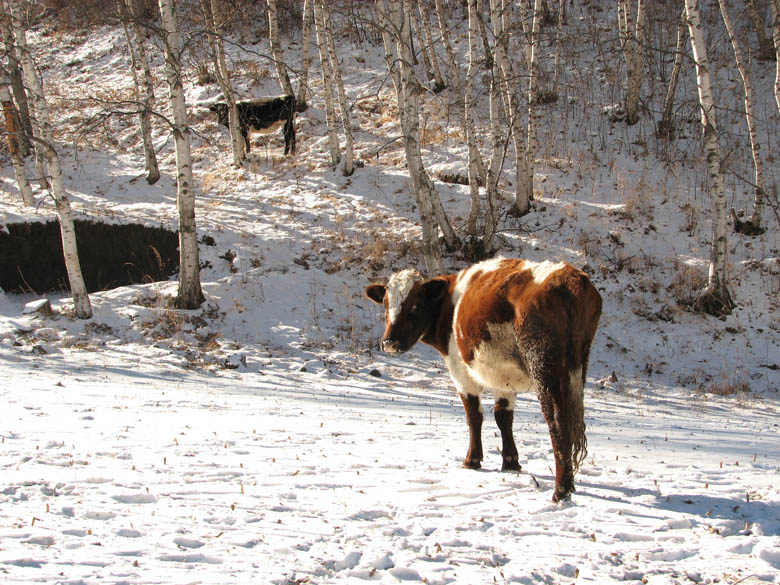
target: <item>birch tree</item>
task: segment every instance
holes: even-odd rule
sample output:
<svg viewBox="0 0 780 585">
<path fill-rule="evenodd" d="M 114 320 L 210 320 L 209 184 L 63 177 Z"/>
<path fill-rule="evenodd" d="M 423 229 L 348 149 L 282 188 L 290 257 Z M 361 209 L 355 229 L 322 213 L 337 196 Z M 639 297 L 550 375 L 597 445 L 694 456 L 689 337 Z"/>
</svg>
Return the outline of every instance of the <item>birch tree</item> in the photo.
<svg viewBox="0 0 780 585">
<path fill-rule="evenodd" d="M 46 159 L 50 176 L 51 191 L 54 201 L 60 227 L 64 258 L 76 317 L 82 319 L 92 318 L 92 309 L 80 265 L 75 229 L 69 195 L 64 184 L 63 173 L 59 157 L 54 145 L 54 130 L 50 118 L 48 105 L 43 90 L 42 83 L 37 74 L 32 57 L 27 45 L 20 4 L 16 2 L 10 2 L 11 15 L 25 84 L 31 100 L 39 129 L 36 137 Z"/>
<path fill-rule="evenodd" d="M 658 124 L 658 135 L 663 138 L 671 139 L 674 134 L 674 128 L 672 122 L 672 114 L 675 95 L 680 73 L 682 66 L 682 62 L 684 46 L 687 38 L 686 11 L 684 6 L 677 27 L 677 36 L 674 62 L 664 103 L 662 119 Z"/>
<path fill-rule="evenodd" d="M 776 70 L 774 86 L 774 94 L 779 114 L 780 112 L 780 0 L 772 0 L 771 8 L 773 27 L 773 37 L 776 59 Z"/>
<path fill-rule="evenodd" d="M 217 79 L 223 94 L 228 110 L 228 119 L 234 166 L 240 169 L 246 157 L 246 143 L 242 135 L 236 103 L 228 69 L 222 36 L 222 19 L 217 15 L 221 15 L 218 4 L 216 0 L 201 0 L 201 5 L 208 32 L 209 45 Z"/>
<path fill-rule="evenodd" d="M 33 135 L 28 104 L 27 94 L 24 87 L 20 65 L 18 60 L 10 14 L 0 14 L 0 33 L 3 37 L 3 42 L 5 49 L 5 56 L 7 63 L 7 74 L 10 79 L 11 90 L 15 104 L 15 115 L 18 119 L 16 124 L 19 131 L 17 138 L 22 158 L 28 157 L 32 151 L 31 139 Z"/>
<path fill-rule="evenodd" d="M 320 4 L 327 43 L 328 57 L 330 62 L 336 88 L 341 119 L 345 137 L 345 155 L 343 172 L 344 176 L 351 176 L 354 172 L 354 142 L 351 118 L 341 72 L 341 68 L 336 50 L 330 12 L 327 0 L 314 0 L 320 2 Z"/>
<path fill-rule="evenodd" d="M 766 61 L 770 61 L 775 59 L 775 48 L 773 45 L 773 39 L 766 34 L 764 19 L 761 16 L 756 6 L 755 0 L 745 0 L 746 7 L 748 16 L 752 23 L 759 43 L 758 59 Z"/>
<path fill-rule="evenodd" d="M 632 17 L 629 0 L 618 0 L 618 26 L 620 43 L 626 64 L 626 88 L 625 109 L 626 123 L 632 125 L 639 121 L 638 108 L 644 74 L 644 63 L 642 45 L 644 41 L 645 13 L 643 0 L 637 0 L 636 15 Z"/>
<path fill-rule="evenodd" d="M 333 73 L 328 53 L 328 45 L 326 36 L 324 16 L 322 4 L 317 0 L 313 0 L 314 20 L 324 91 L 324 97 L 326 109 L 326 122 L 328 138 L 328 143 L 331 160 L 331 165 L 335 168 L 340 163 L 341 157 L 339 141 L 336 129 L 336 118 L 333 94 Z"/>
<path fill-rule="evenodd" d="M 23 87 L 27 94 L 28 115 L 26 121 L 22 119 L 22 124 L 31 128 L 30 138 L 35 158 L 36 179 L 41 189 L 46 190 L 50 188 L 46 163 L 48 156 L 45 145 L 45 140 L 42 136 L 42 122 L 36 109 L 37 103 L 31 94 L 32 89 L 28 84 L 27 77 L 30 73 L 38 80 L 36 71 L 33 70 L 32 58 L 28 50 L 24 25 L 22 18 L 21 7 L 18 2 L 10 1 L 8 5 L 10 9 L 11 23 L 11 31 L 7 37 L 13 38 L 16 44 L 16 52 L 23 78 Z M 30 72 L 24 71 L 26 57 L 29 61 Z"/>
<path fill-rule="evenodd" d="M 433 184 L 424 167 L 420 147 L 418 90 L 419 86 L 414 76 L 409 22 L 404 14 L 401 1 L 375 0 L 376 12 L 384 46 L 385 60 L 396 90 L 402 134 L 408 168 L 422 228 L 422 250 L 426 269 L 429 274 L 440 274 L 443 268 L 438 240 L 438 232 L 441 227 L 449 247 L 448 237 L 453 239 L 452 247 L 458 240 L 444 214 L 445 225 L 441 225 L 441 211 L 438 215 L 435 207 L 437 202 L 441 209 L 441 204 Z"/>
<path fill-rule="evenodd" d="M 506 118 L 509 120 L 509 127 L 515 155 L 515 200 L 511 213 L 516 216 L 522 216 L 530 212 L 530 202 L 533 198 L 533 171 L 529 172 L 529 155 L 526 144 L 527 140 L 525 128 L 521 123 L 520 110 L 520 76 L 516 71 L 511 56 L 511 5 L 505 0 L 491 0 L 491 17 L 496 37 L 495 56 L 498 78 L 501 85 Z"/>
<path fill-rule="evenodd" d="M 537 124 L 538 120 L 537 95 L 537 83 L 539 75 L 540 30 L 541 20 L 543 16 L 541 0 L 535 0 L 534 4 L 531 31 L 528 41 L 529 68 L 528 81 L 528 120 L 526 162 L 526 171 L 527 175 L 526 182 L 527 194 L 530 201 L 533 197 L 533 189 L 535 169 L 535 160 L 538 147 L 537 140 Z"/>
<path fill-rule="evenodd" d="M 158 0 L 162 21 L 162 29 L 166 60 L 166 70 L 173 121 L 172 129 L 175 143 L 177 175 L 177 206 L 179 218 L 179 242 L 180 258 L 178 292 L 174 303 L 177 308 L 186 309 L 197 309 L 203 301 L 203 297 L 199 275 L 199 256 L 195 218 L 195 198 L 190 149 L 190 131 L 182 82 L 181 45 L 175 12 L 174 0 Z"/>
<path fill-rule="evenodd" d="M 307 99 L 308 89 L 308 77 L 310 62 L 310 45 L 311 5 L 314 0 L 304 0 L 302 19 L 302 36 L 301 63 L 296 102 L 296 108 L 298 112 L 302 112 L 308 109 Z"/>
<path fill-rule="evenodd" d="M 118 5 L 131 59 L 134 84 L 135 101 L 139 104 L 139 119 L 145 159 L 145 168 L 147 172 L 147 183 L 151 185 L 157 182 L 160 176 L 159 168 L 152 137 L 151 117 L 155 104 L 154 83 L 146 51 L 144 36 L 139 20 L 138 8 L 135 0 L 117 0 Z M 132 27 L 133 35 L 131 35 L 130 27 Z"/>
<path fill-rule="evenodd" d="M 417 0 L 416 4 L 416 8 L 419 14 L 419 20 L 422 31 L 424 40 L 423 47 L 427 53 L 434 81 L 434 86 L 433 91 L 437 93 L 441 92 L 446 86 L 439 65 L 438 58 L 436 52 L 430 23 L 426 11 L 423 6 L 423 0 Z"/>
<path fill-rule="evenodd" d="M 277 3 L 276 0 L 267 0 L 267 8 L 269 24 L 269 35 L 272 54 L 282 90 L 287 95 L 295 95 L 294 91 L 287 72 L 287 68 L 280 42 L 279 36 L 278 15 Z"/>
<path fill-rule="evenodd" d="M 19 125 L 19 118 L 14 106 L 9 89 L 10 80 L 4 72 L 0 71 L 0 102 L 4 116 L 6 139 L 18 187 L 25 206 L 31 207 L 35 205 L 34 197 L 25 168 L 18 137 L 23 133 Z"/>
<path fill-rule="evenodd" d="M 718 0 L 725 27 L 734 52 L 736 65 L 743 83 L 744 95 L 744 104 L 746 120 L 754 165 L 754 183 L 755 194 L 752 214 L 749 222 L 744 223 L 739 220 L 732 208 L 732 214 L 736 230 L 747 235 L 757 235 L 765 231 L 761 226 L 761 218 L 765 195 L 763 164 L 760 154 L 760 146 L 754 111 L 754 102 L 752 85 L 747 67 L 740 44 L 735 35 L 734 28 L 724 0 Z"/>
<path fill-rule="evenodd" d="M 712 242 L 711 247 L 708 283 L 697 299 L 697 307 L 710 314 L 717 315 L 729 314 L 735 305 L 728 289 L 728 265 L 726 201 L 716 118 L 710 75 L 710 69 L 698 0 L 685 0 L 686 15 L 694 61 L 696 66 L 697 82 L 704 146 L 708 167 L 708 189 L 711 201 Z"/>
</svg>

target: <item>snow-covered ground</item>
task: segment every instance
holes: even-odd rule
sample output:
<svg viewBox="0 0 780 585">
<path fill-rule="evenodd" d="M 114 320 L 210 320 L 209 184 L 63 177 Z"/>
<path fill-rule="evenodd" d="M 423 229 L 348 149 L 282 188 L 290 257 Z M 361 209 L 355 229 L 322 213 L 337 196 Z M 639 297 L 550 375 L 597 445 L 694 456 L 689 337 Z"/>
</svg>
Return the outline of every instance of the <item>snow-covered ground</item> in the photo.
<svg viewBox="0 0 780 585">
<path fill-rule="evenodd" d="M 560 104 L 545 117 L 534 213 L 503 221 L 504 255 L 569 261 L 590 271 L 606 302 L 594 346 L 586 394 L 589 453 L 570 501 L 552 505 L 552 456 L 546 427 L 534 398 L 519 398 L 514 426 L 523 472 L 500 473 L 500 440 L 488 414 L 485 425 L 486 458 L 480 472 L 460 468 L 468 437 L 462 409 L 436 353 L 423 346 L 398 359 L 376 351 L 382 316 L 361 294 L 369 276 L 420 263 L 414 211 L 392 114 L 378 47 L 347 44 L 348 92 L 366 97 L 356 109 L 358 157 L 365 163 L 350 179 L 328 165 L 322 102 L 298 117 L 298 155 L 284 158 L 279 136 L 256 146 L 246 169 L 231 169 L 227 134 L 204 108 L 219 95 L 215 86 L 187 85 L 194 128 L 199 232 L 215 241 L 201 247 L 205 304 L 198 312 L 170 309 L 176 282 L 136 285 L 90 295 L 95 317 L 85 322 L 68 317 L 68 299 L 53 293 L 54 317 L 22 313 L 35 294 L 0 296 L 0 582 L 97 584 L 210 583 L 509 583 L 772 583 L 780 580 L 780 370 L 780 244 L 776 227 L 753 241 L 733 234 L 730 243 L 736 312 L 723 321 L 689 312 L 682 307 L 708 257 L 709 221 L 702 175 L 684 162 L 664 164 L 643 148 L 652 119 L 631 128 L 609 125 L 597 106 Z M 120 91 L 130 83 L 121 32 L 103 27 L 85 38 L 68 40 L 43 71 L 57 107 L 68 184 L 77 216 L 176 227 L 173 141 L 157 127 L 164 177 L 152 188 L 144 183 L 133 119 L 112 119 L 75 152 L 67 133 L 80 121 L 70 102 L 90 87 Z M 23 209 L 8 164 L 1 170 L 0 223 L 53 218 L 52 203 L 40 192 L 36 211 Z M 463 169 L 463 148 L 450 137 L 427 144 L 426 161 L 432 170 Z M 453 217 L 465 217 L 468 188 L 436 182 L 440 195 Z M 238 77 L 244 96 L 274 94 L 272 73 L 265 88 Z M 736 207 L 748 207 L 750 191 L 734 183 L 731 198 Z M 690 125 L 688 141 L 695 152 L 696 124 Z M 778 136 L 776 111 L 766 134 Z M 42 52 L 46 37 L 33 34 L 31 39 Z"/>
</svg>

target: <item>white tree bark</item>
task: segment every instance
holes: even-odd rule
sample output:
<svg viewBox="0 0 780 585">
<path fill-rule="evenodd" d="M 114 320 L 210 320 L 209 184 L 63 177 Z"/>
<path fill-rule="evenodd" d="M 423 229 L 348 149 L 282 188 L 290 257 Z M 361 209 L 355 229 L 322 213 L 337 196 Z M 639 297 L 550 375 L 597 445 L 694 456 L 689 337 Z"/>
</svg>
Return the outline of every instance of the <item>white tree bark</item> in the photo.
<svg viewBox="0 0 780 585">
<path fill-rule="evenodd" d="M 22 159 L 27 157 L 34 151 L 30 140 L 33 135 L 27 96 L 24 86 L 20 65 L 17 56 L 15 41 L 10 18 L 0 17 L 0 34 L 2 34 L 7 64 L 7 72 L 10 77 L 11 89 L 16 106 L 15 110 L 20 122 L 20 131 L 18 138 Z"/>
<path fill-rule="evenodd" d="M 22 68 L 22 73 L 28 96 L 29 119 L 32 130 L 33 148 L 35 156 L 36 179 L 41 189 L 45 190 L 50 189 L 46 164 L 48 157 L 46 151 L 45 140 L 42 135 L 42 123 L 39 118 L 41 114 L 36 109 L 37 105 L 27 80 L 28 72 L 24 70 L 25 64 L 25 56 L 30 60 L 29 65 L 32 74 L 41 85 L 33 66 L 26 39 L 25 30 L 22 19 L 21 8 L 16 2 L 10 0 L 9 5 L 12 22 L 13 34 L 16 41 L 18 55 Z"/>
<path fill-rule="evenodd" d="M 376 0 L 376 11 L 385 51 L 385 60 L 393 81 L 398 99 L 399 113 L 408 168 L 422 228 L 422 252 L 428 274 L 440 274 L 443 270 L 438 239 L 439 227 L 434 209 L 433 198 L 439 199 L 424 167 L 420 150 L 417 87 L 412 62 L 407 60 L 411 49 L 407 46 L 405 50 L 402 44 L 410 42 L 409 24 L 402 11 L 401 2 L 394 0 Z"/>
<path fill-rule="evenodd" d="M 478 38 L 479 33 L 476 20 L 476 0 L 468 0 L 468 50 L 469 59 L 463 91 L 465 134 L 468 150 L 468 174 L 470 201 L 470 205 L 466 228 L 466 234 L 473 239 L 478 238 L 478 222 L 480 214 L 481 204 L 479 183 L 486 184 L 487 175 L 479 172 L 481 160 L 472 110 L 474 106 L 473 89 L 474 80 L 479 73 Z"/>
<path fill-rule="evenodd" d="M 43 91 L 43 87 L 36 73 L 32 57 L 26 43 L 26 36 L 19 4 L 11 1 L 10 6 L 15 34 L 25 83 L 37 118 L 39 129 L 38 139 L 47 160 L 51 181 L 51 190 L 55 205 L 60 226 L 64 257 L 74 306 L 74 312 L 77 318 L 84 319 L 92 318 L 92 311 L 79 260 L 76 236 L 69 196 L 64 184 L 63 175 L 59 157 L 54 146 L 54 133 L 49 114 L 49 109 Z"/>
<path fill-rule="evenodd" d="M 686 14 L 685 8 L 683 8 L 681 16 L 678 22 L 676 47 L 675 52 L 675 57 L 664 104 L 662 120 L 658 123 L 658 133 L 661 137 L 670 138 L 674 135 L 674 130 L 672 122 L 672 114 L 674 99 L 682 65 L 683 52 L 685 43 L 687 39 Z"/>
<path fill-rule="evenodd" d="M 527 134 L 526 167 L 527 177 L 526 181 L 527 197 L 529 201 L 533 199 L 533 193 L 536 153 L 538 148 L 537 135 L 538 110 L 537 105 L 537 82 L 539 73 L 540 31 L 542 12 L 541 0 L 535 0 L 530 34 L 528 40 L 529 45 L 528 104 L 528 127 Z"/>
<path fill-rule="evenodd" d="M 269 33 L 272 55 L 276 66 L 277 72 L 282 90 L 287 95 L 295 95 L 294 91 L 287 72 L 287 68 L 280 42 L 279 36 L 278 15 L 277 4 L 276 0 L 267 0 L 268 15 L 269 23 Z"/>
<path fill-rule="evenodd" d="M 145 159 L 145 168 L 147 172 L 147 183 L 151 185 L 159 180 L 160 174 L 152 137 L 151 115 L 155 104 L 154 85 L 145 47 L 143 32 L 136 16 L 137 11 L 133 0 L 117 0 L 131 58 L 134 83 L 134 92 L 136 101 L 142 108 L 139 112 L 139 119 Z M 135 45 L 129 29 L 132 25 L 134 35 Z"/>
<path fill-rule="evenodd" d="M 636 14 L 635 19 L 631 16 L 631 11 L 627 0 L 618 0 L 618 9 L 619 39 L 626 63 L 627 79 L 625 105 L 626 123 L 633 126 L 639 119 L 638 111 L 639 99 L 644 76 L 644 61 L 642 47 L 644 41 L 645 13 L 643 0 L 637 0 Z"/>
<path fill-rule="evenodd" d="M 760 154 L 760 146 L 754 111 L 754 102 L 752 85 L 740 44 L 735 35 L 734 28 L 724 0 L 718 0 L 720 8 L 729 39 L 732 45 L 737 68 L 743 82 L 745 115 L 751 146 L 751 150 L 754 163 L 755 191 L 753 210 L 750 221 L 752 229 L 756 232 L 761 232 L 761 219 L 765 196 L 765 188 L 763 164 Z"/>
<path fill-rule="evenodd" d="M 759 13 L 754 0 L 745 0 L 748 15 L 753 25 L 759 44 L 758 58 L 761 60 L 770 61 L 775 58 L 775 53 L 772 40 L 767 36 L 763 19 Z"/>
<path fill-rule="evenodd" d="M 302 37 L 301 60 L 301 69 L 298 81 L 298 89 L 296 103 L 296 109 L 302 112 L 308 108 L 306 97 L 308 93 L 308 77 L 310 62 L 310 37 L 311 15 L 311 5 L 314 0 L 304 0 L 302 19 Z"/>
<path fill-rule="evenodd" d="M 223 24 L 220 16 L 219 7 L 214 0 L 200 0 L 208 33 L 209 44 L 216 75 L 228 109 L 228 121 L 231 140 L 234 167 L 241 168 L 246 157 L 246 143 L 242 135 L 234 94 L 227 65 L 221 29 Z"/>
<path fill-rule="evenodd" d="M 31 207 L 35 207 L 34 195 L 28 179 L 22 156 L 18 138 L 23 133 L 22 129 L 18 127 L 18 119 L 8 86 L 11 82 L 3 73 L 0 79 L 0 101 L 2 107 L 5 123 L 6 138 L 18 186 L 25 206 Z"/>
<path fill-rule="evenodd" d="M 699 307 L 706 312 L 717 315 L 728 314 L 734 306 L 728 287 L 728 264 L 726 200 L 722 170 L 715 109 L 712 91 L 708 59 L 698 0 L 685 0 L 686 16 L 697 75 L 697 84 L 703 131 L 704 146 L 708 165 L 708 189 L 711 200 L 712 239 L 708 283 L 698 300 Z"/>
<path fill-rule="evenodd" d="M 199 256 L 195 218 L 195 201 L 194 184 L 190 151 L 190 131 L 182 82 L 181 55 L 181 45 L 175 12 L 174 0 L 159 0 L 166 55 L 166 69 L 173 120 L 173 132 L 175 144 L 177 173 L 177 205 L 179 217 L 179 237 L 180 259 L 178 293 L 174 303 L 177 308 L 188 309 L 197 309 L 202 302 L 203 297 L 199 275 Z"/>
<path fill-rule="evenodd" d="M 773 38 L 776 57 L 776 73 L 774 85 L 774 94 L 779 114 L 780 112 L 780 0 L 773 0 L 771 7 L 772 11 L 773 33 Z"/>
<path fill-rule="evenodd" d="M 509 25 L 511 13 L 511 7 L 506 0 L 491 0 L 491 18 L 496 37 L 495 56 L 498 65 L 497 74 L 501 87 L 506 118 L 509 122 L 511 136 L 515 153 L 515 202 L 511 212 L 517 216 L 522 216 L 530 212 L 530 201 L 533 197 L 533 175 L 529 175 L 528 168 L 528 154 L 526 150 L 526 140 L 525 127 L 521 124 L 519 100 L 518 95 L 520 91 L 519 75 L 515 71 L 510 55 L 510 44 L 511 38 Z"/>
<path fill-rule="evenodd" d="M 422 27 L 425 41 L 424 48 L 426 48 L 429 54 L 428 58 L 430 62 L 435 83 L 434 92 L 441 92 L 446 86 L 439 64 L 430 23 L 427 16 L 427 12 L 424 8 L 421 0 L 417 0 L 417 9 L 419 13 L 420 22 Z"/>
<path fill-rule="evenodd" d="M 345 152 L 343 172 L 344 176 L 351 176 L 354 172 L 354 139 L 352 131 L 352 124 L 342 77 L 340 64 L 336 50 L 332 28 L 331 17 L 327 0 L 318 0 L 321 4 L 322 14 L 327 42 L 328 55 L 336 87 L 339 107 L 345 138 Z"/>
<path fill-rule="evenodd" d="M 328 53 L 328 44 L 326 36 L 325 23 L 322 5 L 318 0 L 314 0 L 314 21 L 320 60 L 326 110 L 326 123 L 328 131 L 328 142 L 331 159 L 331 165 L 335 168 L 340 163 L 341 157 L 339 140 L 336 129 L 337 125 L 333 93 L 333 73 Z"/>
</svg>

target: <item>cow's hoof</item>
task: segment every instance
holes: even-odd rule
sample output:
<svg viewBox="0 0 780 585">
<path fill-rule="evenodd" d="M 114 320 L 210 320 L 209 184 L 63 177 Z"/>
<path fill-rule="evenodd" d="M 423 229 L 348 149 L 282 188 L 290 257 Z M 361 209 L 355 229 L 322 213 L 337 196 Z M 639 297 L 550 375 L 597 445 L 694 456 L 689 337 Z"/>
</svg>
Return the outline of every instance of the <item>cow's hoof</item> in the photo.
<svg viewBox="0 0 780 585">
<path fill-rule="evenodd" d="M 519 472 L 522 468 L 518 461 L 517 455 L 512 457 L 503 457 L 502 467 L 501 472 Z"/>
<path fill-rule="evenodd" d="M 478 470 L 476 469 L 481 469 L 481 465 L 480 460 L 472 460 L 464 459 L 462 466 L 464 468 Z"/>
</svg>

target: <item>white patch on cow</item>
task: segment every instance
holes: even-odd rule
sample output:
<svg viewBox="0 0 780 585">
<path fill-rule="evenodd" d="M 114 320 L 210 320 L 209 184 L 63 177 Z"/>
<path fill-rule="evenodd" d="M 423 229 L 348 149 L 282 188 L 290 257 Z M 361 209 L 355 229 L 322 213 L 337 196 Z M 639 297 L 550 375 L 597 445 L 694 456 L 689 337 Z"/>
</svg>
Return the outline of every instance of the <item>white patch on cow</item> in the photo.
<svg viewBox="0 0 780 585">
<path fill-rule="evenodd" d="M 463 335 L 458 325 L 458 317 L 460 302 L 463 295 L 470 285 L 475 274 L 479 273 L 483 274 L 495 271 L 501 267 L 501 263 L 506 260 L 502 257 L 498 257 L 493 259 L 481 262 L 461 271 L 456 278 L 456 283 L 451 297 L 454 306 L 453 321 L 453 329 L 450 342 L 452 343 L 452 338 L 462 339 Z"/>
<path fill-rule="evenodd" d="M 388 301 L 388 317 L 390 324 L 395 323 L 400 313 L 403 303 L 406 299 L 413 288 L 414 284 L 423 280 L 419 272 L 414 269 L 407 269 L 394 274 L 389 280 L 386 287 L 386 293 Z"/>
<path fill-rule="evenodd" d="M 445 362 L 447 366 L 450 376 L 457 391 L 461 396 L 467 396 L 471 395 L 481 397 L 483 389 L 481 385 L 470 375 L 469 370 L 465 363 L 461 358 L 454 335 L 451 335 L 449 340 L 448 349 L 448 353 L 445 357 Z M 480 401 L 480 412 L 482 412 L 482 406 Z"/>
<path fill-rule="evenodd" d="M 475 351 L 473 360 L 468 364 L 469 372 L 479 383 L 498 392 L 504 393 L 527 392 L 532 390 L 533 382 L 526 372 L 519 366 L 517 342 L 513 324 L 509 322 L 494 324 L 488 324 L 488 331 L 490 335 L 490 341 L 485 341 L 479 344 Z"/>
<path fill-rule="evenodd" d="M 534 280 L 537 284 L 541 284 L 552 274 L 564 268 L 565 264 L 562 262 L 557 262 L 545 261 L 538 263 L 526 261 L 524 268 L 531 270 Z"/>
</svg>

